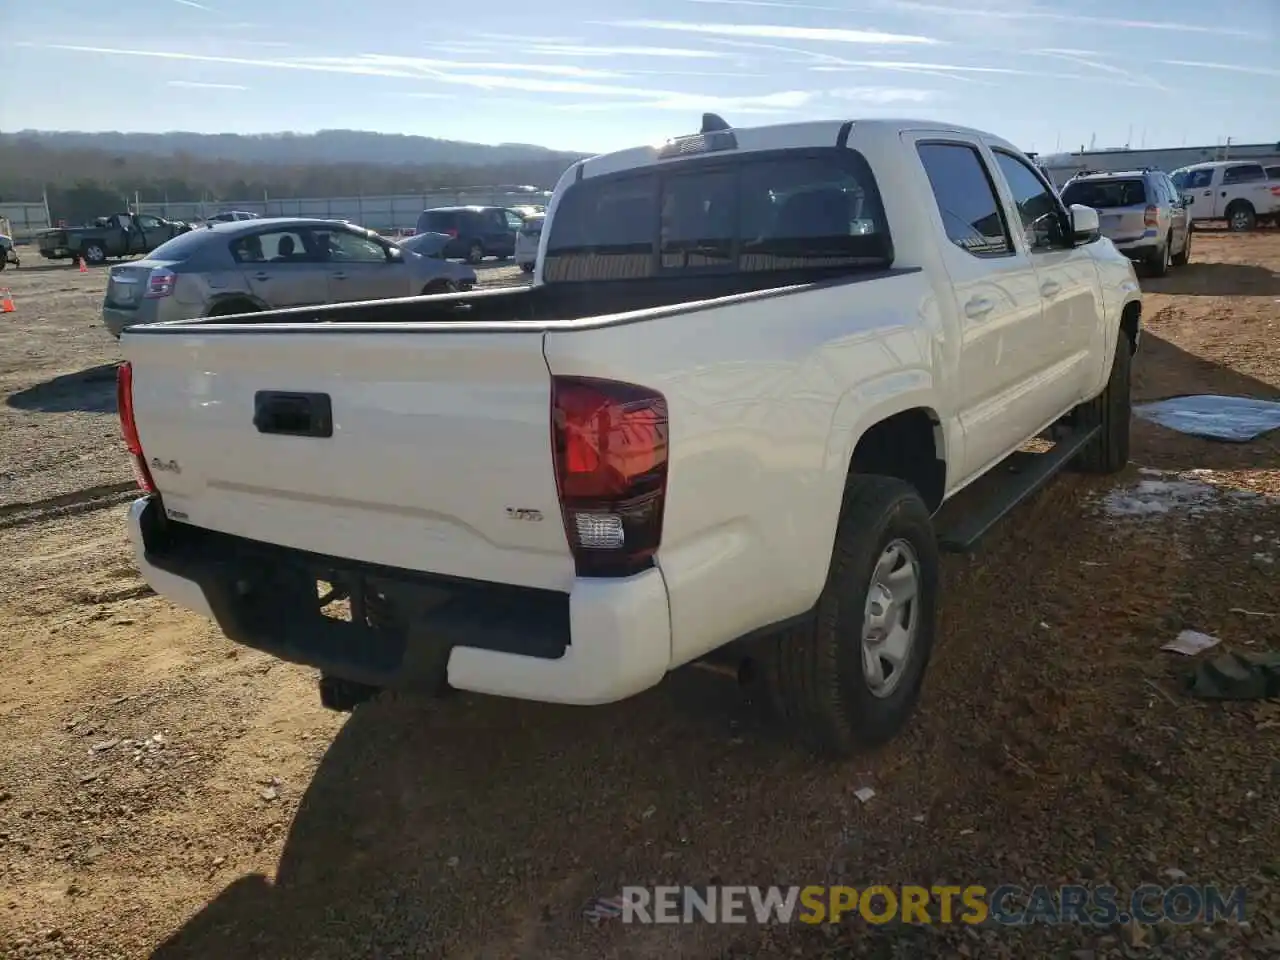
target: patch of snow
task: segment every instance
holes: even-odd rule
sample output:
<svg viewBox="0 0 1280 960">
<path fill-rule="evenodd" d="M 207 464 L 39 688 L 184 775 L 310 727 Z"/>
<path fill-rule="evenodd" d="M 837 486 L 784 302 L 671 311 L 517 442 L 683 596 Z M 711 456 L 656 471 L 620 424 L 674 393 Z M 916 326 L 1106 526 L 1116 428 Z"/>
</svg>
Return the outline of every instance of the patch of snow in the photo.
<svg viewBox="0 0 1280 960">
<path fill-rule="evenodd" d="M 1234 490 L 1217 485 L 1202 478 L 1213 477 L 1213 470 L 1197 469 L 1179 473 L 1142 468 L 1138 471 L 1144 478 L 1132 486 L 1111 490 L 1099 500 L 1099 507 L 1107 516 L 1122 518 L 1137 518 L 1178 514 L 1197 516 L 1241 506 L 1264 499 L 1260 494 L 1245 490 Z"/>
</svg>

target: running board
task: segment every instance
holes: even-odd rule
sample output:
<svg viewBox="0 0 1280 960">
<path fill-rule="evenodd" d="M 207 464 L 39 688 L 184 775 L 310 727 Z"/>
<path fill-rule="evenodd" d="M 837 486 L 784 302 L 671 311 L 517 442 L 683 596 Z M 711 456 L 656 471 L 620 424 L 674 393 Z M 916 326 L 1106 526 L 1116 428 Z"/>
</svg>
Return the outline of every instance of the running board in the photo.
<svg viewBox="0 0 1280 960">
<path fill-rule="evenodd" d="M 1101 430 L 1096 426 L 1089 429 L 1064 433 L 1050 449 L 1042 453 L 1016 451 L 990 472 L 941 508 L 935 518 L 939 547 L 946 552 L 965 553 L 972 551 L 978 543 L 994 526 L 1068 464 Z"/>
</svg>

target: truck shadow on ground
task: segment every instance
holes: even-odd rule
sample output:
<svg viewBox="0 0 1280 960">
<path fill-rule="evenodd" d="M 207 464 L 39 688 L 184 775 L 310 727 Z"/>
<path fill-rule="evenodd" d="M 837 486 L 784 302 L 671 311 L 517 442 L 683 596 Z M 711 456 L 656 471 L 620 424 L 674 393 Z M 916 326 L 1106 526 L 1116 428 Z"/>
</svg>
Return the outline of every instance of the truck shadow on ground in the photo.
<svg viewBox="0 0 1280 960">
<path fill-rule="evenodd" d="M 472 951 L 521 900 L 526 902 L 534 928 L 553 920 L 580 927 L 582 907 L 592 895 L 615 895 L 630 862 L 656 856 L 652 843 L 677 852 L 693 838 L 706 843 L 706 825 L 715 823 L 733 846 L 749 845 L 750 822 L 724 827 L 734 801 L 767 777 L 770 792 L 789 788 L 812 762 L 771 727 L 764 709 L 729 679 L 686 669 L 629 702 L 602 707 L 568 708 L 459 694 L 434 703 L 377 701 L 356 709 L 331 745 L 297 809 L 273 883 L 259 873 L 239 878 L 151 955 L 156 959 L 256 956 L 313 958 L 342 955 L 329 946 L 325 927 L 343 927 L 342 942 L 362 956 L 435 956 Z M 475 903 L 474 892 L 488 888 L 491 895 Z"/>
<path fill-rule="evenodd" d="M 1194 261 L 1183 267 L 1175 267 L 1163 278 L 1141 277 L 1143 292 L 1190 296 L 1280 296 L 1280 273 L 1256 265 L 1213 262 L 1198 262 Z"/>
<path fill-rule="evenodd" d="M 74 373 L 61 375 L 9 395 L 5 401 L 7 406 L 15 409 L 47 413 L 85 412 L 114 414 L 117 410 L 116 381 L 118 363 L 97 365 Z"/>
<path fill-rule="evenodd" d="M 1144 333 L 1133 375 L 1133 406 L 1173 397 L 1204 394 L 1280 401 L 1280 385 L 1274 386 L 1226 367 L 1214 361 L 1195 355 L 1148 331 Z M 1183 434 L 1134 416 L 1131 459 L 1145 466 L 1172 470 L 1195 469 L 1226 470 L 1273 469 L 1280 466 L 1280 430 L 1270 432 L 1246 443 L 1226 442 Z"/>
</svg>

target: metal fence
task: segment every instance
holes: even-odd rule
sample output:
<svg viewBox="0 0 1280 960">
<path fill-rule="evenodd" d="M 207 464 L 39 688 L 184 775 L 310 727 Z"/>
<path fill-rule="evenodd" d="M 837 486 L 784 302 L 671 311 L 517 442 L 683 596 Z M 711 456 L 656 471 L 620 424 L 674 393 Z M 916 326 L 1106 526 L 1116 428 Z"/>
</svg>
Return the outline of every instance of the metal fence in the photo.
<svg viewBox="0 0 1280 960">
<path fill-rule="evenodd" d="M 413 228 L 423 210 L 440 206 L 485 205 L 511 207 L 547 204 L 551 192 L 512 192 L 473 190 L 457 191 L 440 191 L 415 195 L 367 197 L 240 200 L 201 202 L 140 203 L 137 211 L 175 220 L 199 220 L 222 211 L 244 211 L 267 217 L 304 217 L 348 220 L 374 230 L 387 231 Z"/>
<path fill-rule="evenodd" d="M 39 231 L 51 227 L 47 209 L 43 201 L 32 201 L 30 202 L 12 202 L 0 203 L 0 220 L 8 221 L 9 227 L 12 231 L 12 236 L 15 241 L 28 241 Z"/>
</svg>

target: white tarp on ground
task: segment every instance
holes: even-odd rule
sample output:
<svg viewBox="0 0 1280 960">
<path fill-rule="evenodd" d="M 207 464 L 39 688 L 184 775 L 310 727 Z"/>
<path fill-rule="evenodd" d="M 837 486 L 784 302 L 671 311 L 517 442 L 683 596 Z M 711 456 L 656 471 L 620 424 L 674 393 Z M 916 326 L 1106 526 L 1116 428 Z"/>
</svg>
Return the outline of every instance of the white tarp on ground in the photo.
<svg viewBox="0 0 1280 960">
<path fill-rule="evenodd" d="M 1135 414 L 1167 428 L 1188 434 L 1232 442 L 1248 442 L 1267 432 L 1280 428 L 1280 403 L 1249 398 L 1208 395 L 1196 395 L 1168 399 L 1135 407 Z"/>
</svg>

